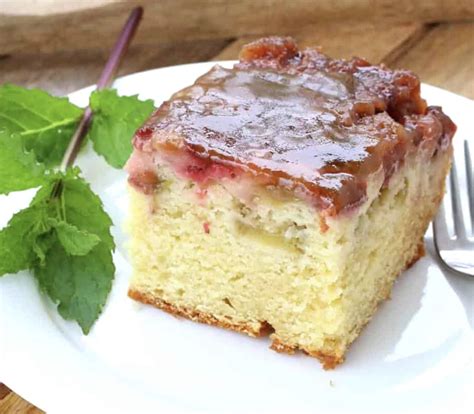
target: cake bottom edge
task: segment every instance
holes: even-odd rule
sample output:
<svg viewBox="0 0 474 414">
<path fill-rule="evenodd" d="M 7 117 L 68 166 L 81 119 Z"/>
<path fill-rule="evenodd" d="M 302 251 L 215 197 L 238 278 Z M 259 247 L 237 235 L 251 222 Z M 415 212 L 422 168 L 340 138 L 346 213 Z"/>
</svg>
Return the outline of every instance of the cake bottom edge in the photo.
<svg viewBox="0 0 474 414">
<path fill-rule="evenodd" d="M 280 353 L 293 354 L 300 351 L 319 360 L 325 370 L 333 369 L 345 361 L 345 355 L 333 354 L 326 352 L 311 350 L 285 343 L 279 338 L 273 335 L 274 330 L 268 322 L 262 321 L 257 328 L 254 324 L 246 323 L 236 323 L 219 319 L 211 314 L 187 307 L 172 304 L 160 298 L 149 293 L 142 292 L 133 288 L 129 288 L 128 295 L 131 299 L 160 309 L 176 317 L 182 317 L 194 321 L 246 334 L 252 337 L 259 337 L 270 336 L 271 342 L 270 349 Z M 381 293 L 372 313 L 369 318 L 358 330 L 356 337 L 357 338 L 376 312 L 379 305 L 390 297 L 393 285 L 395 281 L 403 272 L 411 267 L 420 259 L 425 255 L 424 238 L 418 245 L 415 255 L 406 263 L 404 268 L 393 281 L 386 291 Z"/>
<path fill-rule="evenodd" d="M 271 325 L 264 321 L 261 324 L 259 328 L 255 328 L 252 324 L 227 322 L 216 318 L 212 314 L 172 304 L 162 299 L 149 294 L 141 292 L 132 288 L 128 290 L 128 296 L 132 299 L 147 305 L 151 305 L 176 317 L 182 317 L 194 321 L 246 334 L 252 337 L 263 337 L 271 335 L 274 331 Z M 280 353 L 285 353 L 291 355 L 297 351 L 301 351 L 310 356 L 317 358 L 323 365 L 324 369 L 332 369 L 344 361 L 344 358 L 335 354 L 330 354 L 322 352 L 309 351 L 286 344 L 278 338 L 271 338 L 272 342 L 269 348 Z"/>
<path fill-rule="evenodd" d="M 251 324 L 241 323 L 234 323 L 230 321 L 224 321 L 217 318 L 211 314 L 187 307 L 172 304 L 158 297 L 148 293 L 142 292 L 133 288 L 129 288 L 128 292 L 128 296 L 132 299 L 145 304 L 151 305 L 159 309 L 163 310 L 172 315 L 178 317 L 182 317 L 194 321 L 235 331 L 243 333 L 253 337 L 258 337 L 267 336 L 273 332 L 273 330 L 267 322 L 262 322 L 258 328 Z"/>
</svg>

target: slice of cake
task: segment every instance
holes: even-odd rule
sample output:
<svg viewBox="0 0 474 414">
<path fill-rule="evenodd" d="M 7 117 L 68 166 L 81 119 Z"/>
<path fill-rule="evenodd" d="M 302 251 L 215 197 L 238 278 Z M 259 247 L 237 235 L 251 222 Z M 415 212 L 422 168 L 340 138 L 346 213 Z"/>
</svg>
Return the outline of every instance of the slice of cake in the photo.
<svg viewBox="0 0 474 414">
<path fill-rule="evenodd" d="M 128 163 L 131 204 L 131 255 L 134 268 L 128 296 L 177 315 L 254 335 L 270 334 L 273 350 L 291 353 L 298 349 L 320 359 L 326 369 L 343 362 L 346 350 L 372 316 L 380 302 L 388 297 L 396 277 L 423 254 L 423 236 L 443 196 L 443 185 L 450 163 L 455 125 L 438 107 L 428 107 L 420 95 L 420 82 L 412 72 L 371 65 L 363 59 L 332 60 L 317 49 L 299 50 L 291 38 L 265 38 L 243 47 L 239 62 L 230 70 L 216 65 L 191 86 L 176 93 L 159 107 L 134 137 L 134 152 Z"/>
</svg>

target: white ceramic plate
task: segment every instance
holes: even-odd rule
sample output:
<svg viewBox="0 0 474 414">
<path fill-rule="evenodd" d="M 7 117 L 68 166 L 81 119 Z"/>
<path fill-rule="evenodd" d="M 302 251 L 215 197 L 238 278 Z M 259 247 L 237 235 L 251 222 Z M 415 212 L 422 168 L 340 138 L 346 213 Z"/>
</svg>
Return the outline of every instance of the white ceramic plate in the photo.
<svg viewBox="0 0 474 414">
<path fill-rule="evenodd" d="M 132 302 L 126 294 L 130 270 L 124 245 L 126 238 L 121 227 L 127 210 L 124 173 L 107 167 L 104 161 L 88 149 L 79 158 L 78 163 L 95 191 L 100 195 L 115 224 L 113 232 L 118 247 L 114 257 L 117 269 L 116 279 L 105 311 L 88 336 L 83 336 L 76 324 L 61 319 L 48 299 L 39 294 L 35 281 L 28 271 L 0 278 L 0 380 L 31 402 L 49 413 L 88 413 L 253 412 L 364 412 L 430 412 L 447 409 L 461 412 L 473 406 L 469 396 L 474 392 L 473 369 L 473 303 L 474 283 L 442 271 L 429 255 L 400 277 L 393 290 L 392 299 L 382 305 L 372 321 L 349 351 L 346 362 L 334 371 L 324 371 L 316 360 L 302 355 L 286 356 L 268 350 L 269 339 L 255 339 L 236 333 L 175 318 L 159 310 Z M 202 63 L 153 70 L 124 77 L 115 84 L 121 94 L 139 94 L 141 98 L 152 98 L 158 104 L 208 70 L 213 63 Z M 459 126 L 458 141 L 466 137 L 472 138 L 473 101 L 424 84 L 423 93 L 429 103 L 441 105 Z M 13 213 L 27 204 L 33 192 L 27 191 L 0 198 L 0 227 L 4 226 Z M 85 106 L 91 87 L 70 95 L 74 103 Z"/>
</svg>

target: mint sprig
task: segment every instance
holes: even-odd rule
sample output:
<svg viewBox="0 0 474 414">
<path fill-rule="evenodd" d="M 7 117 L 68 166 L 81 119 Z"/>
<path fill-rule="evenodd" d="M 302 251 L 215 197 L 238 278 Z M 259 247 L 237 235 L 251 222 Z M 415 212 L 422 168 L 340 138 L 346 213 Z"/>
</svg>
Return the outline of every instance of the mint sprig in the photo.
<svg viewBox="0 0 474 414">
<path fill-rule="evenodd" d="M 115 270 L 112 255 L 115 245 L 110 232 L 112 222 L 104 210 L 101 202 L 80 175 L 80 170 L 72 166 L 82 145 L 93 114 L 90 107 L 83 110 L 70 103 L 66 98 L 57 98 L 37 89 L 30 90 L 12 85 L 5 85 L 0 88 L 0 194 L 40 186 L 36 195 L 28 207 L 13 216 L 6 227 L 0 231 L 0 276 L 26 269 L 32 270 L 40 286 L 57 305 L 59 313 L 65 318 L 77 321 L 86 335 L 102 310 L 110 290 Z M 104 90 L 111 82 L 142 18 L 143 7 L 134 7 L 120 33 L 97 83 L 96 90 Z M 131 151 L 130 139 L 133 132 L 128 129 L 116 129 L 113 141 L 100 147 L 103 154 L 120 147 L 112 159 L 116 167 L 122 165 Z M 132 98 L 124 105 L 120 105 L 110 113 L 118 119 L 143 111 L 143 104 Z M 129 119 L 131 123 L 139 121 L 139 116 L 134 116 Z M 120 98 L 115 94 L 110 94 L 112 100 Z M 108 128 L 99 128 L 101 134 Z M 100 103 L 95 109 L 100 112 Z M 141 107 L 135 112 L 134 106 Z"/>
<path fill-rule="evenodd" d="M 25 270 L 31 270 L 38 282 L 39 286 L 52 300 L 63 318 L 76 321 L 86 335 L 103 309 L 112 285 L 115 269 L 112 257 L 115 246 L 110 230 L 112 223 L 100 200 L 81 176 L 78 168 L 68 168 L 64 173 L 56 170 L 83 111 L 64 98 L 58 98 L 36 89 L 31 90 L 11 85 L 0 86 L 0 194 L 38 187 L 38 192 L 28 207 L 14 215 L 0 233 L 0 276 Z M 93 143 L 94 148 L 112 166 L 118 168 L 124 165 L 132 150 L 131 139 L 135 131 L 153 111 L 152 101 L 141 102 L 137 97 L 120 97 L 114 90 L 103 90 L 91 94 L 91 105 L 94 115 L 88 137 Z"/>
<path fill-rule="evenodd" d="M 0 231 L 0 274 L 13 273 L 23 270 L 32 270 L 41 288 L 58 306 L 58 311 L 64 318 L 77 321 L 84 333 L 88 333 L 92 325 L 102 310 L 108 296 L 115 271 L 112 256 L 115 245 L 110 232 L 112 221 L 103 209 L 101 201 L 91 190 L 89 186 L 80 176 L 80 169 L 74 168 L 64 173 L 55 173 L 48 177 L 28 207 L 13 216 L 6 227 Z"/>
</svg>

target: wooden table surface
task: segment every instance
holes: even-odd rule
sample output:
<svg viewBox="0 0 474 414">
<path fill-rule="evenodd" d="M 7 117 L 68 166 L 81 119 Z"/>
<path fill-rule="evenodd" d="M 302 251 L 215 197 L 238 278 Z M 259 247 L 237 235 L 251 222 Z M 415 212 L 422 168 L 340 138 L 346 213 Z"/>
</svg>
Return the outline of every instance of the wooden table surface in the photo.
<svg viewBox="0 0 474 414">
<path fill-rule="evenodd" d="M 293 35 L 302 46 L 321 45 L 326 53 L 335 57 L 362 56 L 375 63 L 384 62 L 392 67 L 401 67 L 413 70 L 419 75 L 422 81 L 474 99 L 474 21 L 437 23 L 425 23 L 418 19 L 414 22 L 393 22 L 377 23 L 363 22 L 341 23 L 337 20 L 281 31 L 287 35 Z M 107 56 L 114 37 L 104 38 L 103 45 L 80 43 L 78 48 L 70 49 L 74 39 L 64 40 L 69 48 L 32 48 L 30 43 L 19 44 L 11 50 L 0 41 L 0 84 L 9 82 L 30 87 L 40 87 L 60 96 L 96 82 Z M 187 34 L 181 39 L 167 37 L 162 42 L 158 37 L 151 42 L 138 39 L 132 46 L 120 71 L 119 75 L 170 65 L 211 60 L 236 59 L 241 45 L 260 36 L 253 35 L 223 36 L 220 30 L 215 37 L 208 33 L 206 38 L 193 38 Z M 0 413 L 36 414 L 42 412 L 11 391 L 5 386 L 0 384 Z"/>
</svg>

